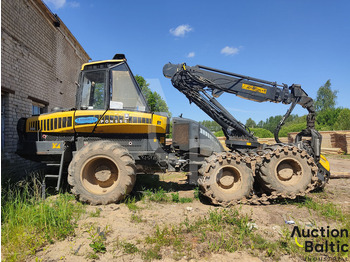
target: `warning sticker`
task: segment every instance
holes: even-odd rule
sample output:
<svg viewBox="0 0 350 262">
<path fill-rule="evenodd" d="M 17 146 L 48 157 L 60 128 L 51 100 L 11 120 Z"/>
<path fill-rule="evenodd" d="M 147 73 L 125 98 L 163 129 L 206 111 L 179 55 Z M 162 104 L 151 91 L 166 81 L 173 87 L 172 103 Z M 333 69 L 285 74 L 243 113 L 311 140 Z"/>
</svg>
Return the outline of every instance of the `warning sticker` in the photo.
<svg viewBox="0 0 350 262">
<path fill-rule="evenodd" d="M 250 91 L 257 92 L 264 94 L 266 94 L 267 90 L 267 89 L 251 85 L 246 84 L 242 84 L 242 89 L 245 89 Z"/>
</svg>

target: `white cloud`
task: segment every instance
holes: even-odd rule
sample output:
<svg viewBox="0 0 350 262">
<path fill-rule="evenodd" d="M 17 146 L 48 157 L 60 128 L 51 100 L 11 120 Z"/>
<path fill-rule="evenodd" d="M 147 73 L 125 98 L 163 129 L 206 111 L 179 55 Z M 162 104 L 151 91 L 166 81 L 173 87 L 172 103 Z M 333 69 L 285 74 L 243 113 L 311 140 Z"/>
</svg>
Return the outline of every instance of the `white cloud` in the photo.
<svg viewBox="0 0 350 262">
<path fill-rule="evenodd" d="M 195 52 L 191 52 L 186 56 L 189 58 L 193 58 L 195 56 Z"/>
<path fill-rule="evenodd" d="M 75 1 L 70 2 L 68 3 L 70 7 L 75 8 L 76 8 L 80 7 L 80 3 Z"/>
<path fill-rule="evenodd" d="M 186 33 L 193 31 L 193 27 L 192 29 L 189 25 L 179 25 L 179 26 L 174 29 L 175 28 L 173 28 L 169 30 L 171 34 L 177 37 L 184 37 Z"/>
<path fill-rule="evenodd" d="M 230 55 L 233 55 L 238 54 L 240 50 L 238 49 L 240 48 L 225 46 L 227 47 L 225 47 L 221 50 L 221 54 L 228 55 L 226 56 Z"/>
<path fill-rule="evenodd" d="M 66 1 L 67 0 L 45 0 L 43 1 L 47 4 L 51 4 L 53 5 L 55 9 L 59 9 L 63 7 L 65 5 Z"/>
</svg>

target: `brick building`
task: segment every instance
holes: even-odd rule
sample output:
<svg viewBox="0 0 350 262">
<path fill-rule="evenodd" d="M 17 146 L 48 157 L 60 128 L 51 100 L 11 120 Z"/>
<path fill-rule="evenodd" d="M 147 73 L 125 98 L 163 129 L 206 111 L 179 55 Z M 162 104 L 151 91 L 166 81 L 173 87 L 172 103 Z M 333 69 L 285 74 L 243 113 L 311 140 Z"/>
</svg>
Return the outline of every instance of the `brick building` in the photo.
<svg viewBox="0 0 350 262">
<path fill-rule="evenodd" d="M 41 0 L 1 0 L 1 142 L 2 170 L 7 167 L 15 166 L 20 170 L 30 168 L 31 163 L 22 159 L 15 154 L 17 143 L 17 136 L 16 127 L 18 119 L 22 117 L 29 117 L 35 114 L 49 112 L 55 107 L 72 108 L 75 104 L 75 95 L 77 79 L 81 65 L 91 59 L 69 30 L 57 16 L 53 15 Z"/>
</svg>

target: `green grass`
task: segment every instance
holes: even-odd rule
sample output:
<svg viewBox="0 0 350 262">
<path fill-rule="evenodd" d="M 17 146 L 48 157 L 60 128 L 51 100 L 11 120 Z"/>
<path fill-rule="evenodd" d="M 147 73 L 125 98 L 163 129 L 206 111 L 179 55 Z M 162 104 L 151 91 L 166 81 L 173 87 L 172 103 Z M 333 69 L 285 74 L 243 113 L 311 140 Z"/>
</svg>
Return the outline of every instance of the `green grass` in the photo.
<svg viewBox="0 0 350 262">
<path fill-rule="evenodd" d="M 171 193 L 172 202 L 179 203 L 189 203 L 193 202 L 193 198 L 180 197 L 178 192 L 174 193 Z"/>
<path fill-rule="evenodd" d="M 137 201 L 136 197 L 130 196 L 128 196 L 124 201 L 124 202 L 130 211 L 136 211 L 140 209 L 141 208 L 137 206 L 136 201 Z"/>
<path fill-rule="evenodd" d="M 131 221 L 135 223 L 141 223 L 146 221 L 144 220 L 143 220 L 141 215 L 133 214 L 131 216 Z"/>
<path fill-rule="evenodd" d="M 95 211 L 93 211 L 89 213 L 90 217 L 100 217 L 101 211 L 101 209 L 100 208 L 96 208 Z"/>
<path fill-rule="evenodd" d="M 350 219 L 350 214 L 344 214 L 340 207 L 331 202 L 321 203 L 320 200 L 314 200 L 313 198 L 307 197 L 306 197 L 304 201 L 299 203 L 296 203 L 298 207 L 305 207 L 311 210 L 315 211 L 320 215 L 327 219 L 330 219 L 338 222 L 342 222 L 349 221 Z M 317 193 L 321 195 L 325 193 Z"/>
<path fill-rule="evenodd" d="M 2 254 L 5 261 L 13 261 L 24 260 L 26 256 L 34 254 L 41 248 L 48 244 L 74 234 L 74 230 L 76 226 L 76 222 L 80 215 L 84 212 L 84 208 L 82 204 L 76 202 L 74 196 L 67 194 L 60 194 L 52 199 L 48 199 L 44 202 L 40 197 L 40 188 L 38 183 L 21 182 L 13 186 L 9 186 L 6 188 L 2 188 L 1 233 Z"/>
<path fill-rule="evenodd" d="M 144 193 L 145 198 L 149 200 L 149 201 L 158 202 L 156 203 L 168 202 L 170 201 L 170 197 L 166 194 L 167 192 L 162 188 L 160 187 L 156 190 L 147 189 Z"/>
<path fill-rule="evenodd" d="M 127 254 L 134 254 L 139 252 L 139 250 L 136 246 L 136 245 L 125 241 L 124 242 L 120 242 L 119 244 L 122 248 L 124 253 Z"/>
</svg>

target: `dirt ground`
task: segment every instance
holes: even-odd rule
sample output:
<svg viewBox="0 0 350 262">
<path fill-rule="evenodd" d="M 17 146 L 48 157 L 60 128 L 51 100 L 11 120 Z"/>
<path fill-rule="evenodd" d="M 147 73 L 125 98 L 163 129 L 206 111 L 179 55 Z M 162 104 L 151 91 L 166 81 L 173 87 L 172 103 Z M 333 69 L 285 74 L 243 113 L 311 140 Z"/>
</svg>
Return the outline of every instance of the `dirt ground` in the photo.
<svg viewBox="0 0 350 262">
<path fill-rule="evenodd" d="M 223 208 L 203 203 L 195 199 L 192 203 L 160 203 L 145 201 L 135 202 L 139 209 L 131 211 L 126 204 L 113 204 L 102 206 L 87 206 L 87 212 L 79 222 L 74 236 L 46 247 L 31 258 L 31 261 L 94 261 L 86 256 L 93 250 L 90 246 L 91 240 L 91 229 L 106 233 L 106 246 L 107 252 L 99 255 L 98 261 L 143 261 L 140 254 L 126 254 L 117 244 L 121 242 L 127 242 L 142 247 L 145 238 L 154 233 L 157 227 L 177 225 L 186 219 L 192 221 L 206 215 L 210 210 Z M 257 232 L 267 239 L 276 240 L 281 236 L 282 227 L 286 227 L 285 220 L 292 220 L 299 225 L 311 223 L 321 226 L 329 225 L 329 221 L 326 221 L 324 217 L 318 216 L 304 207 L 303 208 L 290 204 L 273 204 L 260 206 L 242 205 L 240 212 L 249 214 L 254 221 Z M 327 197 L 326 201 L 332 202 L 340 206 L 343 211 L 350 212 L 350 179 L 331 179 L 325 190 Z M 211 254 L 205 257 L 179 258 L 180 261 L 273 261 L 263 258 L 253 257 L 248 251 L 240 252 Z M 331 169 L 335 172 L 350 172 L 350 159 L 331 159 Z M 179 193 L 180 197 L 193 197 L 194 190 L 185 186 L 180 188 Z M 160 179 L 167 183 L 183 183 L 177 176 L 170 176 L 170 181 L 166 175 L 160 175 Z M 162 252 L 163 261 L 174 261 L 170 250 Z M 281 261 L 299 261 L 299 259 L 286 255 L 281 257 Z M 132 218 L 134 214 L 143 220 L 136 223 Z M 96 217 L 91 216 L 97 209 L 100 214 Z M 292 228 L 294 225 L 286 225 Z"/>
</svg>

